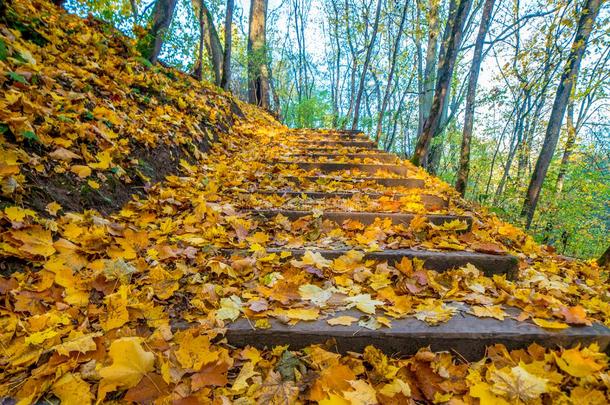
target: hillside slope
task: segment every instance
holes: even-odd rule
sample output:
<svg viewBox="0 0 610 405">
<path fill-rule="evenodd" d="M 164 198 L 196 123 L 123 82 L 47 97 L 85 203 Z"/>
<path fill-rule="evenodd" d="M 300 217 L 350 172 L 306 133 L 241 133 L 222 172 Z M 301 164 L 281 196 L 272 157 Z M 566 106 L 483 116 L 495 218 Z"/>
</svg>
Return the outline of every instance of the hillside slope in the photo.
<svg viewBox="0 0 610 405">
<path fill-rule="evenodd" d="M 608 356 L 610 313 L 608 275 L 592 263 L 568 260 L 535 243 L 523 231 L 467 204 L 450 186 L 412 165 L 380 152 L 363 135 L 321 130 L 290 130 L 275 122 L 269 115 L 172 70 L 144 64 L 125 39 L 104 24 L 68 15 L 42 0 L 21 0 L 10 3 L 0 22 L 0 157 L 3 200 L 0 209 L 0 351 L 0 398 L 8 402 L 117 403 L 359 404 L 464 403 L 607 403 L 610 398 Z M 401 345 L 397 353 L 380 350 L 385 336 L 409 341 L 410 335 L 399 327 L 408 321 L 446 343 L 456 338 L 441 331 L 464 318 L 477 325 L 513 325 L 503 336 L 485 330 L 477 344 L 478 363 L 458 351 L 436 353 L 427 348 Z M 336 336 L 348 343 L 364 336 L 381 336 L 379 348 L 345 349 L 325 337 Z M 312 325 L 324 326 L 313 344 L 288 341 L 290 334 Z M 492 343 L 515 336 L 528 338 L 510 349 Z M 559 349 L 554 343 L 587 342 Z"/>
<path fill-rule="evenodd" d="M 96 209 L 101 212 L 117 210 L 135 193 L 141 193 L 146 186 L 178 172 L 180 159 L 193 163 L 208 149 L 211 141 L 220 139 L 219 134 L 234 134 L 234 125 L 252 122 L 253 116 L 242 109 L 243 105 L 230 96 L 179 72 L 159 66 L 152 66 L 133 49 L 134 44 L 111 27 L 93 19 L 84 20 L 57 10 L 52 4 L 45 2 L 18 1 L 12 3 L 3 17 L 4 22 L 0 36 L 0 84 L 3 90 L 0 102 L 0 123 L 2 164 L 1 175 L 3 200 L 22 202 L 42 212 L 48 203 L 57 202 L 66 210 Z M 271 118 L 257 111 L 257 121 L 270 122 Z"/>
</svg>

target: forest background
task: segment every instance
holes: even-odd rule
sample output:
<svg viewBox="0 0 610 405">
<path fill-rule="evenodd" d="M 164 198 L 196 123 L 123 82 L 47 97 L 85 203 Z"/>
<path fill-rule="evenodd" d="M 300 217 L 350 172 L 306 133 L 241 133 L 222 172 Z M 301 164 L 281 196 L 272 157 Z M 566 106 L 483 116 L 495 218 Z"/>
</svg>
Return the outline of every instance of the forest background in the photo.
<svg viewBox="0 0 610 405">
<path fill-rule="evenodd" d="M 609 1 L 472 0 L 251 0 L 66 0 L 63 5 L 70 12 L 102 19 L 137 40 L 159 21 L 160 8 L 167 23 L 158 54 L 159 61 L 226 88 L 243 100 L 252 100 L 251 70 L 254 57 L 267 80 L 263 106 L 274 112 L 281 121 L 290 127 L 358 128 L 379 141 L 380 146 L 405 158 L 412 158 L 432 107 L 436 87 L 447 50 L 447 31 L 456 26 L 455 65 L 449 74 L 446 94 L 427 153 L 427 169 L 454 185 L 459 173 L 465 121 L 471 110 L 472 137 L 468 159 L 469 174 L 462 188 L 467 198 L 483 205 L 510 222 L 529 225 L 523 208 L 549 127 L 558 86 L 570 59 L 583 41 L 577 37 L 583 17 L 596 2 L 599 10 L 590 32 L 561 124 L 558 143 L 552 152 L 529 229 L 538 241 L 552 245 L 564 255 L 586 258 L 597 257 L 607 248 L 610 223 L 610 5 Z M 262 41 L 254 55 L 251 30 L 262 27 Z M 264 12 L 259 20 L 250 11 L 251 3 Z M 472 92 L 469 85 L 476 70 L 479 75 Z M 222 67 L 223 60 L 228 60 L 228 70 Z"/>
</svg>

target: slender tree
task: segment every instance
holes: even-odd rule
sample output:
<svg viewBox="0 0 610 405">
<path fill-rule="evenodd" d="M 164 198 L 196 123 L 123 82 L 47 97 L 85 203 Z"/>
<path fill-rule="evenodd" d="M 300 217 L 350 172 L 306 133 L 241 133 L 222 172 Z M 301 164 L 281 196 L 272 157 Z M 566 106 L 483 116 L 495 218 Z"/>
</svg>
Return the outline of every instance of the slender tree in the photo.
<svg viewBox="0 0 610 405">
<path fill-rule="evenodd" d="M 567 108 L 566 123 L 566 127 L 567 137 L 565 147 L 559 169 L 555 190 L 557 196 L 560 196 L 563 190 L 564 181 L 570 159 L 576 143 L 576 130 L 574 122 L 574 102 L 573 98 L 570 98 Z"/>
<path fill-rule="evenodd" d="M 231 78 L 231 64 L 232 42 L 232 25 L 234 5 L 234 0 L 227 0 L 226 5 L 226 9 L 224 29 L 225 31 L 223 60 L 222 65 L 222 77 L 220 85 L 224 90 L 229 90 Z"/>
<path fill-rule="evenodd" d="M 371 39 L 367 48 L 366 54 L 360 78 L 359 85 L 354 108 L 354 116 L 352 124 L 352 130 L 356 130 L 358 126 L 360 110 L 360 106 L 365 85 L 367 72 L 370 62 L 372 52 L 374 48 L 377 35 L 382 4 L 383 0 L 378 0 L 377 5 L 376 12 Z"/>
<path fill-rule="evenodd" d="M 178 0 L 156 0 L 155 2 L 149 31 L 145 37 L 140 42 L 138 47 L 144 57 L 148 59 L 152 63 L 156 63 L 163 43 L 164 37 L 168 30 L 172 21 L 177 1 Z"/>
<path fill-rule="evenodd" d="M 427 157 L 431 140 L 434 134 L 438 131 L 441 117 L 446 101 L 446 96 L 453 73 L 454 68 L 462 37 L 462 31 L 473 0 L 454 0 L 460 2 L 453 9 L 448 18 L 443 39 L 445 45 L 443 46 L 444 52 L 440 56 L 437 79 L 433 101 L 429 116 L 425 121 L 422 133 L 419 137 L 412 159 L 413 165 L 427 167 Z"/>
<path fill-rule="evenodd" d="M 544 142 L 530 181 L 521 214 L 526 220 L 526 227 L 529 228 L 538 202 L 542 186 L 552 159 L 558 140 L 563 119 L 573 85 L 578 75 L 579 67 L 587 45 L 588 40 L 599 11 L 601 0 L 585 0 L 577 27 L 576 34 L 558 86 L 545 135 Z"/>
<path fill-rule="evenodd" d="M 478 78 L 481 66 L 484 41 L 492 18 L 492 13 L 495 0 L 485 0 L 478 33 L 476 39 L 472 62 L 470 69 L 470 74 L 466 100 L 464 124 L 460 155 L 459 167 L 457 175 L 456 186 L 457 191 L 464 197 L 469 176 L 470 154 L 470 147 L 473 127 L 475 106 L 476 93 Z"/>
<path fill-rule="evenodd" d="M 433 100 L 435 82 L 436 64 L 439 30 L 439 20 L 438 16 L 439 12 L 440 0 L 430 0 L 426 15 L 426 19 L 428 23 L 428 38 L 425 59 L 425 64 L 421 66 L 422 52 L 421 48 L 422 46 L 420 41 L 417 42 L 418 54 L 421 56 L 418 58 L 419 62 L 420 77 L 419 82 L 419 118 L 417 136 L 421 136 L 424 124 L 429 115 Z M 418 14 L 419 12 L 419 4 L 418 6 Z"/>
<path fill-rule="evenodd" d="M 381 135 L 383 118 L 389 99 L 392 87 L 397 57 L 399 53 L 400 45 L 407 13 L 408 5 L 408 1 L 405 1 L 402 12 L 402 14 L 392 53 L 390 64 L 390 71 L 388 75 L 387 82 L 380 110 L 379 109 L 375 141 L 379 141 Z"/>
<path fill-rule="evenodd" d="M 249 102 L 267 109 L 270 107 L 270 92 L 266 42 L 266 28 L 267 0 L 251 0 L 249 24 L 248 51 L 248 76 Z"/>
</svg>

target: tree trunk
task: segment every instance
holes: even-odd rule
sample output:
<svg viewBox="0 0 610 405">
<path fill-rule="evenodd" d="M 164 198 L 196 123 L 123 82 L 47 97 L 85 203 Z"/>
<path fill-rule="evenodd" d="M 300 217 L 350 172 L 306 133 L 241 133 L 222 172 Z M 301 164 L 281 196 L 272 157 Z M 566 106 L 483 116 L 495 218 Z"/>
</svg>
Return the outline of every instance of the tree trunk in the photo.
<svg viewBox="0 0 610 405">
<path fill-rule="evenodd" d="M 361 101 L 366 79 L 367 72 L 371 57 L 372 52 L 375 45 L 376 38 L 378 30 L 379 20 L 381 12 L 381 8 L 383 0 L 378 0 L 377 2 L 376 13 L 374 23 L 372 30 L 372 34 L 370 42 L 368 46 L 361 74 L 354 110 L 354 116 L 352 124 L 352 130 L 358 129 L 358 125 Z"/>
<path fill-rule="evenodd" d="M 521 214 L 526 220 L 527 229 L 531 224 L 538 201 L 543 183 L 549 167 L 557 144 L 564 115 L 573 84 L 577 77 L 581 61 L 595 20 L 599 12 L 601 0 L 586 0 L 583 6 L 576 33 L 556 94 L 548 124 L 543 145 L 531 178 Z"/>
<path fill-rule="evenodd" d="M 222 75 L 222 69 L 223 49 L 211 14 L 204 1 L 200 0 L 200 5 L 202 8 L 203 14 L 203 18 L 200 23 L 202 26 L 202 32 L 205 32 L 204 40 L 214 74 L 214 83 L 218 86 L 220 86 Z"/>
<path fill-rule="evenodd" d="M 382 132 L 382 123 L 392 86 L 393 77 L 394 75 L 397 57 L 400 46 L 400 42 L 402 35 L 407 13 L 408 1 L 405 1 L 403 8 L 401 19 L 393 50 L 392 51 L 390 66 L 390 71 L 388 75 L 387 83 L 378 116 L 377 126 L 375 138 L 375 141 L 378 142 Z"/>
<path fill-rule="evenodd" d="M 446 101 L 446 96 L 451 80 L 456 59 L 459 49 L 462 37 L 462 31 L 473 0 L 459 0 L 459 4 L 448 18 L 445 30 L 444 41 L 447 44 L 444 46 L 445 52 L 441 56 L 439 63 L 438 76 L 431 110 L 428 119 L 426 119 L 422 133 L 418 140 L 412 160 L 412 163 L 418 166 L 427 167 L 427 157 L 431 139 L 438 129 L 442 112 Z"/>
<path fill-rule="evenodd" d="M 570 159 L 575 146 L 576 138 L 576 129 L 574 123 L 574 100 L 570 98 L 567 108 L 566 124 L 567 130 L 567 136 L 566 143 L 560 166 L 555 188 L 557 197 L 561 195 L 563 188 L 565 177 Z"/>
<path fill-rule="evenodd" d="M 163 43 L 164 37 L 170 26 L 176 6 L 177 0 L 156 0 L 152 14 L 152 19 L 150 29 L 147 34 L 142 40 L 138 47 L 143 56 L 148 59 L 152 64 L 156 63 Z"/>
<path fill-rule="evenodd" d="M 427 19 L 429 27 L 428 32 L 428 39 L 423 76 L 422 80 L 421 91 L 419 97 L 419 113 L 418 130 L 417 134 L 419 139 L 423 130 L 423 126 L 429 115 L 433 100 L 434 92 L 437 53 L 439 29 L 439 12 L 440 0 L 431 0 L 427 15 Z"/>
<path fill-rule="evenodd" d="M 196 59 L 193 75 L 197 80 L 202 80 L 203 76 L 203 58 L 205 42 L 205 33 L 204 26 L 203 22 L 204 16 L 203 8 L 199 5 L 198 15 L 199 27 L 199 33 L 198 56 L 197 61 Z"/>
<path fill-rule="evenodd" d="M 270 93 L 267 55 L 266 36 L 266 26 L 267 0 L 251 0 L 250 7 L 249 29 L 248 44 L 247 48 L 248 54 L 248 80 L 249 102 L 269 110 L 270 104 Z"/>
<path fill-rule="evenodd" d="M 485 37 L 491 22 L 492 12 L 495 0 L 485 0 L 478 33 L 477 35 L 471 67 L 468 87 L 466 101 L 464 124 L 462 141 L 461 145 L 459 166 L 456 183 L 456 189 L 463 197 L 465 194 L 469 176 L 470 154 L 470 147 L 473 127 L 477 85 L 482 59 L 482 54 Z"/>
<path fill-rule="evenodd" d="M 224 27 L 225 33 L 224 44 L 224 51 L 222 65 L 222 76 L 220 86 L 225 90 L 229 90 L 231 78 L 231 64 L 232 42 L 232 24 L 234 5 L 234 0 L 227 0 L 226 7 L 225 22 Z"/>
</svg>

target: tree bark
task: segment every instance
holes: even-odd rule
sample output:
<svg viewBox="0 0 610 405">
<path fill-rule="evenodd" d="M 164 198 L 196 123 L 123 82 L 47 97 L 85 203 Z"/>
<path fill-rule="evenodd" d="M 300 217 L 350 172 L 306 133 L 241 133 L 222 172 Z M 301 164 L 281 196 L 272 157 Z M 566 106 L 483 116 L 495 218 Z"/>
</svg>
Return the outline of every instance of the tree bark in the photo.
<svg viewBox="0 0 610 405">
<path fill-rule="evenodd" d="M 483 9 L 479 29 L 475 43 L 474 53 L 470 70 L 470 74 L 466 100 L 464 124 L 460 155 L 459 167 L 457 175 L 456 185 L 456 189 L 463 197 L 465 194 L 469 176 L 470 156 L 470 146 L 472 137 L 477 85 L 482 59 L 482 54 L 484 42 L 491 20 L 495 0 L 486 0 Z"/>
<path fill-rule="evenodd" d="M 371 56 L 375 43 L 378 30 L 380 14 L 381 14 L 381 8 L 383 0 L 378 0 L 377 2 L 376 13 L 374 23 L 372 30 L 372 34 L 370 42 L 368 46 L 361 74 L 354 110 L 354 116 L 352 124 L 352 130 L 358 129 L 359 116 L 360 110 L 360 106 L 363 92 L 365 84 L 368 67 L 370 63 Z"/>
<path fill-rule="evenodd" d="M 266 28 L 267 0 L 251 0 L 250 7 L 249 30 L 247 51 L 248 53 L 248 80 L 249 102 L 269 110 L 270 104 L 270 93 L 268 63 L 267 57 Z"/>
<path fill-rule="evenodd" d="M 390 65 L 390 71 L 388 75 L 387 83 L 381 105 L 378 116 L 377 126 L 375 138 L 375 141 L 378 142 L 382 132 L 382 122 L 388 102 L 392 86 L 393 78 L 395 70 L 397 57 L 400 46 L 400 40 L 401 40 L 407 13 L 408 1 L 405 1 L 403 8 L 401 19 L 392 54 Z"/>
<path fill-rule="evenodd" d="M 234 0 L 227 0 L 226 5 L 226 9 L 224 29 L 225 31 L 223 60 L 222 63 L 222 76 L 220 86 L 225 90 L 229 90 L 231 78 L 231 64 L 232 42 L 232 25 L 234 5 Z"/>
<path fill-rule="evenodd" d="M 563 187 L 568 165 L 576 142 L 576 129 L 574 123 L 574 100 L 570 98 L 567 108 L 566 124 L 567 130 L 567 136 L 566 143 L 560 166 L 555 189 L 556 194 L 559 198 L 563 190 Z"/>
<path fill-rule="evenodd" d="M 443 109 L 446 102 L 446 96 L 453 72 L 462 37 L 462 31 L 473 0 L 459 0 L 459 4 L 448 18 L 445 30 L 444 41 L 447 44 L 444 46 L 445 52 L 441 56 L 439 63 L 438 74 L 432 106 L 428 119 L 426 119 L 422 133 L 418 140 L 411 162 L 417 166 L 427 167 L 427 157 L 431 139 L 438 129 Z"/>
<path fill-rule="evenodd" d="M 202 9 L 201 4 L 199 4 L 198 16 L 199 26 L 199 34 L 198 53 L 198 57 L 195 63 L 193 75 L 197 80 L 202 80 L 203 76 L 203 60 L 205 41 L 205 31 L 203 22 L 204 16 L 203 7 Z"/>
<path fill-rule="evenodd" d="M 203 14 L 203 18 L 200 22 L 202 25 L 202 32 L 205 32 L 204 40 L 214 74 L 214 83 L 218 86 L 220 86 L 222 75 L 222 70 L 223 49 L 211 14 L 204 1 L 200 0 L 200 5 L 202 8 Z"/>
<path fill-rule="evenodd" d="M 146 36 L 138 46 L 143 56 L 148 59 L 152 64 L 156 63 L 163 43 L 164 37 L 170 26 L 176 6 L 177 0 L 156 0 L 152 14 L 152 19 L 150 28 Z"/>
<path fill-rule="evenodd" d="M 526 228 L 530 227 L 539 198 L 542 186 L 552 159 L 558 140 L 563 118 L 573 85 L 577 77 L 581 60 L 586 48 L 587 43 L 600 7 L 601 0 L 586 0 L 583 6 L 575 37 L 559 83 L 548 124 L 543 145 L 531 178 L 521 214 L 526 220 Z"/>
<path fill-rule="evenodd" d="M 418 130 L 417 134 L 419 139 L 423 130 L 423 126 L 429 115 L 433 100 L 434 93 L 435 79 L 439 29 L 439 12 L 440 0 L 430 0 L 430 6 L 427 13 L 428 27 L 428 38 L 423 76 L 419 98 L 419 113 Z"/>
</svg>

